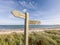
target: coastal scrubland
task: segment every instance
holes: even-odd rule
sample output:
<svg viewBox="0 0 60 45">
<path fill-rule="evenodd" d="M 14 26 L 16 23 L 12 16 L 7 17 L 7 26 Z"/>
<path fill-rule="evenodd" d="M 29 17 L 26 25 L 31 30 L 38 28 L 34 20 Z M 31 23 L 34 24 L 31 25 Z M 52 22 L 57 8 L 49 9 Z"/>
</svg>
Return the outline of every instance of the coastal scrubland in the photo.
<svg viewBox="0 0 60 45">
<path fill-rule="evenodd" d="M 46 31 L 34 32 L 30 33 L 29 36 L 29 45 L 60 45 L 60 30 L 44 30 Z M 12 32 L 14 33 L 6 34 L 0 34 L 0 45 L 24 45 L 24 34 L 22 33 L 18 33 Z"/>
</svg>

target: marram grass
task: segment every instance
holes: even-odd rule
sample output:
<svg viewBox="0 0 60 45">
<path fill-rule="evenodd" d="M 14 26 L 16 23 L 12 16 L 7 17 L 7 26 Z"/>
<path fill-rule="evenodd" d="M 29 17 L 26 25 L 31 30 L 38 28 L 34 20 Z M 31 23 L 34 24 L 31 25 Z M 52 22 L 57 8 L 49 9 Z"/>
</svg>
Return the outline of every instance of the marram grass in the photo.
<svg viewBox="0 0 60 45">
<path fill-rule="evenodd" d="M 46 30 L 48 31 L 37 32 L 33 32 L 29 34 L 29 45 L 60 45 L 60 30 Z M 0 45 L 24 45 L 24 34 L 18 33 L 13 33 L 9 34 L 0 34 Z"/>
</svg>

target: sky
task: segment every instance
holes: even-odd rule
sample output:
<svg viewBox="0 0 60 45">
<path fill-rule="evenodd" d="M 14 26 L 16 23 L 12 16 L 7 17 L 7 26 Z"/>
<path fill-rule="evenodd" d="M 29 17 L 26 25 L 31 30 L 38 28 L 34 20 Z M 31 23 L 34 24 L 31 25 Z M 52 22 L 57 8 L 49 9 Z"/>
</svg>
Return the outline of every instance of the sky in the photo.
<svg viewBox="0 0 60 45">
<path fill-rule="evenodd" d="M 12 13 L 11 12 L 12 10 L 16 10 L 22 12 L 22 13 L 29 12 L 29 20 L 37 20 L 41 21 L 41 25 L 60 25 L 60 0 L 0 0 L 0 25 L 23 25 L 24 23 L 24 19 L 14 17 Z"/>
</svg>

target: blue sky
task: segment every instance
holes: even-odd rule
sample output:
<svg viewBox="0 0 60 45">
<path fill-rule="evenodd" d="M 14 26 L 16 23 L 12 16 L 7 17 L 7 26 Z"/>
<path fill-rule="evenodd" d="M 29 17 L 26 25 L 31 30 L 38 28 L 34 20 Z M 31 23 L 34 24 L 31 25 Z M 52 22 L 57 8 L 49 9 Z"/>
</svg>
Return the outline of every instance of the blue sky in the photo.
<svg viewBox="0 0 60 45">
<path fill-rule="evenodd" d="M 27 11 L 28 13 L 29 11 L 30 16 L 29 14 L 30 18 L 28 19 L 33 20 L 37 20 L 41 21 L 41 25 L 56 25 L 56 24 L 60 25 L 60 0 L 0 0 L 0 25 L 17 25 L 24 24 L 24 19 L 14 17 L 11 13 L 12 10 L 17 10 L 23 12 L 23 13 Z"/>
</svg>

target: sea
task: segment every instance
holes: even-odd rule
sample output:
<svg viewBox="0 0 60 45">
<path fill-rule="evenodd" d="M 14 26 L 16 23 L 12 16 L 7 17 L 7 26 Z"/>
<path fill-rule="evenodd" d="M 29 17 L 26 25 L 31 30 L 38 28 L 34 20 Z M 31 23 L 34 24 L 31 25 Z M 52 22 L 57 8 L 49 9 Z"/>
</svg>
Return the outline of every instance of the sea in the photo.
<svg viewBox="0 0 60 45">
<path fill-rule="evenodd" d="M 29 29 L 34 28 L 60 28 L 60 25 L 29 25 Z M 24 27 L 24 25 L 0 25 L 0 29 L 23 29 Z"/>
</svg>

